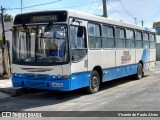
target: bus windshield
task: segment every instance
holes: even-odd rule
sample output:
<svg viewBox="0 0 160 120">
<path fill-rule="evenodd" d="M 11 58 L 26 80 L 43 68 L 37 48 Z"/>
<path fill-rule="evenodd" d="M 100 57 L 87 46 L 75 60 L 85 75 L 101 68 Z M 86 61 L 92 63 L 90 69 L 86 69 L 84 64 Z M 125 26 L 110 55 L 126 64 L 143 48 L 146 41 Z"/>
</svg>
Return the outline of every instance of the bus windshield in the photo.
<svg viewBox="0 0 160 120">
<path fill-rule="evenodd" d="M 14 27 L 13 32 L 13 62 L 26 63 L 52 63 L 63 62 L 67 62 L 68 58 L 68 51 L 67 34 L 67 29 L 66 25 L 59 25 L 48 24 L 44 25 L 36 25 L 28 26 L 24 25 L 22 26 Z"/>
</svg>

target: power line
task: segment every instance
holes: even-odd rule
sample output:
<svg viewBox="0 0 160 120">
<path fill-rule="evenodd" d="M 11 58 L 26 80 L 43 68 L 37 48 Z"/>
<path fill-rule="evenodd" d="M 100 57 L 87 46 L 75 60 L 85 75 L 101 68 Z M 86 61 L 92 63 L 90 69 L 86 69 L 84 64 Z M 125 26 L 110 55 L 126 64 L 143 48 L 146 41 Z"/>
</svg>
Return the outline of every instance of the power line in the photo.
<svg viewBox="0 0 160 120">
<path fill-rule="evenodd" d="M 90 5 L 90 3 L 86 4 L 84 4 L 72 6 L 67 6 L 69 7 L 65 6 L 67 7 L 60 7 L 63 8 L 70 8 L 79 7 L 83 6 Z M 92 4 L 99 2 L 97 1 Z"/>
<path fill-rule="evenodd" d="M 87 11 L 88 12 L 94 1 L 95 0 L 93 0 L 89 7 Z"/>
<path fill-rule="evenodd" d="M 130 14 L 121 1 L 122 0 L 119 0 L 120 3 L 126 12 L 131 18 L 135 20 L 135 24 L 137 25 L 137 19 L 139 18 L 135 18 Z M 144 21 L 142 20 L 141 22 L 143 27 L 143 25 Z M 139 20 L 138 19 L 138 21 L 139 21 Z"/>
<path fill-rule="evenodd" d="M 47 3 L 39 4 L 30 6 L 24 7 L 22 9 L 23 9 L 34 7 L 45 5 L 51 4 L 62 1 L 63 0 L 58 0 L 56 1 L 55 1 Z M 8 9 L 5 10 L 8 10 L 21 9 L 19 8 L 12 8 Z"/>
<path fill-rule="evenodd" d="M 94 15 L 96 13 L 102 3 L 101 1 L 100 3 L 94 12 Z"/>
<path fill-rule="evenodd" d="M 56 8 L 55 6 L 54 9 L 59 9 L 71 8 L 85 6 L 90 5 L 90 3 L 86 3 L 88 4 L 83 4 L 71 6 L 58 7 Z M 45 9 L 26 9 L 29 10 L 47 10 Z M 92 4 L 98 3 L 100 2 L 98 1 L 97 1 Z M 46 8 L 48 9 L 52 9 L 54 8 Z"/>
<path fill-rule="evenodd" d="M 62 1 L 63 0 L 58 0 L 53 2 L 41 4 L 29 6 L 27 7 L 22 8 L 24 9 L 34 7 L 45 5 L 51 4 Z"/>
<path fill-rule="evenodd" d="M 113 9 L 114 9 L 115 12 L 125 19 L 128 19 L 129 20 L 129 18 L 130 18 L 131 21 L 131 19 L 134 20 L 132 19 L 134 18 L 128 17 L 125 17 L 121 14 L 108 2 L 108 5 Z M 138 22 L 137 21 L 140 21 L 138 20 L 137 19 L 136 17 L 136 22 L 137 24 Z"/>
<path fill-rule="evenodd" d="M 119 13 L 108 1 L 108 5 L 113 9 L 114 9 L 115 12 L 125 19 L 129 19 L 125 17 L 120 14 Z M 133 19 L 132 18 L 132 20 L 133 20 Z"/>
<path fill-rule="evenodd" d="M 128 15 L 133 19 L 135 18 L 130 14 L 121 1 L 122 0 L 119 0 L 120 3 Z"/>
</svg>

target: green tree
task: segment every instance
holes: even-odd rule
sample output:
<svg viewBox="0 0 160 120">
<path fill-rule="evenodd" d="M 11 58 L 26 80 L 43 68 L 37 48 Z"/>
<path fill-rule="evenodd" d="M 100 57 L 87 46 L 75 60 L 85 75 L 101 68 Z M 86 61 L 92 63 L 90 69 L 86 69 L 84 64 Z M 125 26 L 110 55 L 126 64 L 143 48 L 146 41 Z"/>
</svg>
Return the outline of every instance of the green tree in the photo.
<svg viewBox="0 0 160 120">
<path fill-rule="evenodd" d="M 14 20 L 13 19 L 12 15 L 6 14 L 4 16 L 4 21 L 7 22 Z"/>
</svg>

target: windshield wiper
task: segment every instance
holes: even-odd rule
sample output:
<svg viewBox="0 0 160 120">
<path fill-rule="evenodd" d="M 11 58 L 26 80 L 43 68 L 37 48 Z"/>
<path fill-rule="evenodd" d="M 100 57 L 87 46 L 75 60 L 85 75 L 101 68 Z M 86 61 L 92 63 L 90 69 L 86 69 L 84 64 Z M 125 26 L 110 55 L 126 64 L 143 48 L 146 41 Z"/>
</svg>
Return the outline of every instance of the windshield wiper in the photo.
<svg viewBox="0 0 160 120">
<path fill-rule="evenodd" d="M 26 26 L 27 25 L 23 24 L 23 28 L 26 34 L 26 38 L 27 46 L 27 50 L 28 52 L 29 51 L 28 53 L 27 51 L 27 57 L 28 56 L 30 56 L 30 52 L 32 52 L 30 50 L 30 46 L 31 36 L 29 30 Z"/>
<path fill-rule="evenodd" d="M 23 28 L 27 35 L 27 38 L 31 38 L 29 30 L 26 26 L 27 25 L 23 24 Z"/>
<path fill-rule="evenodd" d="M 40 38 L 43 38 L 44 37 L 44 33 L 50 31 L 52 27 L 53 26 L 51 22 L 49 22 L 49 25 L 48 23 L 44 30 L 41 34 Z"/>
</svg>

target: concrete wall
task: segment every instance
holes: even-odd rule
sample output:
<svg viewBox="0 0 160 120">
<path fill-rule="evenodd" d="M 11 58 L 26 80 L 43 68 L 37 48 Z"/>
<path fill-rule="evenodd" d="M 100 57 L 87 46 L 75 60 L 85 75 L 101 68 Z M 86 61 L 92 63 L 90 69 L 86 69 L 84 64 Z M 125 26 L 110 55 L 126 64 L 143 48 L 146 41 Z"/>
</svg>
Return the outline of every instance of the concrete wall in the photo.
<svg viewBox="0 0 160 120">
<path fill-rule="evenodd" d="M 8 55 L 8 51 L 7 46 L 5 50 L 4 49 L 4 53 L 2 56 L 2 45 L 3 47 L 2 42 L 4 41 L 0 41 L 0 50 L 1 48 L 0 53 L 0 76 L 4 76 L 1 74 L 5 73 L 10 76 L 10 67 L 12 66 L 8 66 L 8 61 L 9 63 L 8 58 L 9 60 Z M 8 31 L 10 32 L 5 32 L 6 37 L 7 38 L 5 39 L 10 41 L 10 56 L 11 54 L 12 39 L 12 31 Z M 5 30 L 10 29 L 12 29 L 13 23 L 14 22 L 6 22 L 5 25 Z M 0 36 L 2 33 L 2 26 L 0 23 Z"/>
</svg>

